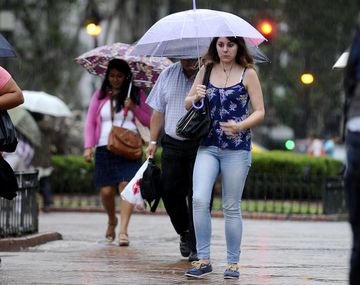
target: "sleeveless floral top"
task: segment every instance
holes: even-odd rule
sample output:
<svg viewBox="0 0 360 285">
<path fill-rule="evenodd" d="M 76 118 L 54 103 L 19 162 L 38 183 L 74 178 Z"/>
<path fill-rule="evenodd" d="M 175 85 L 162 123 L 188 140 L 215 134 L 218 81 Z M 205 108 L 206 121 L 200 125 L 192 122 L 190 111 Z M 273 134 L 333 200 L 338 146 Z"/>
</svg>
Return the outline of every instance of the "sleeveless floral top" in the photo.
<svg viewBox="0 0 360 285">
<path fill-rule="evenodd" d="M 209 100 L 209 106 L 211 119 L 212 119 L 210 131 L 207 137 L 204 138 L 201 143 L 202 146 L 216 146 L 222 149 L 241 150 L 251 151 L 251 134 L 250 129 L 245 130 L 231 136 L 226 135 L 221 128 L 219 122 L 225 122 L 232 119 L 237 122 L 242 121 L 248 117 L 249 113 L 249 95 L 243 83 L 243 80 L 246 69 L 245 69 L 242 75 L 240 82 L 230 87 L 220 88 L 214 86 L 210 83 L 208 84 L 206 93 Z"/>
</svg>

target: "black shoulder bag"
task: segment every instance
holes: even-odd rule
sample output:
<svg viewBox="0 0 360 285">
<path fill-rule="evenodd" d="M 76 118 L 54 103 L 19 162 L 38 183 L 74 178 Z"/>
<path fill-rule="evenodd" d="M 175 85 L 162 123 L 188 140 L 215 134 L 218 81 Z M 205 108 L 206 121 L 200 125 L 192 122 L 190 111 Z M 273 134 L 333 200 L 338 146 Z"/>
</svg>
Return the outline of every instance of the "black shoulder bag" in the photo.
<svg viewBox="0 0 360 285">
<path fill-rule="evenodd" d="M 188 111 L 178 122 L 176 126 L 176 134 L 181 137 L 193 140 L 198 140 L 208 135 L 210 129 L 211 123 L 208 98 L 205 96 L 202 107 L 198 107 L 193 105 Z M 206 68 L 206 70 L 202 84 L 206 86 L 208 85 L 211 71 L 212 67 L 212 64 L 209 64 Z"/>
<path fill-rule="evenodd" d="M 15 128 L 7 111 L 6 110 L 2 110 L 1 112 L 0 110 L 0 151 L 10 152 L 14 152 L 16 148 L 18 141 L 17 142 L 16 132 Z"/>
</svg>

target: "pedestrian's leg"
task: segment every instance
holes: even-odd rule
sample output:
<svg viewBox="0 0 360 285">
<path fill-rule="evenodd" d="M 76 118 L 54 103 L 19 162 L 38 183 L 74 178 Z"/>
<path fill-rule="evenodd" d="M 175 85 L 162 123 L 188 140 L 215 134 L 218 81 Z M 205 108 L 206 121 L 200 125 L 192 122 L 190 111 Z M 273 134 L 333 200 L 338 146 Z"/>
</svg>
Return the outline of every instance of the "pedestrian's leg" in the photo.
<svg viewBox="0 0 360 285">
<path fill-rule="evenodd" d="M 353 237 L 353 241 L 350 264 L 350 275 L 349 277 L 350 285 L 360 284 L 360 191 L 359 193 L 360 185 L 360 133 L 349 132 L 347 136 L 346 146 L 347 148 L 347 165 L 345 181 L 345 186 L 347 193 L 347 202 L 349 213 L 349 220 L 352 230 Z"/>
<path fill-rule="evenodd" d="M 43 196 L 44 210 L 47 211 L 48 211 L 48 209 L 52 204 L 53 201 L 52 200 L 51 181 L 51 176 L 41 177 L 41 185 Z"/>
<path fill-rule="evenodd" d="M 122 199 L 120 203 L 120 213 L 121 219 L 120 224 L 119 245 L 122 246 L 128 246 L 129 244 L 128 231 L 128 227 L 133 210 L 133 205 L 126 201 Z M 119 192 L 121 193 L 128 183 L 129 182 L 123 182 L 119 184 Z"/>
<path fill-rule="evenodd" d="M 187 165 L 186 169 L 188 170 L 186 174 L 187 176 L 187 184 L 186 188 L 188 189 L 187 200 L 188 200 L 187 205 L 188 205 L 189 221 L 189 234 L 188 245 L 190 249 L 190 253 L 188 259 L 190 262 L 198 260 L 196 248 L 196 239 L 194 227 L 193 216 L 193 205 L 192 201 L 193 191 L 193 170 L 196 156 L 196 152 L 195 151 L 194 155 L 188 158 Z"/>
<path fill-rule="evenodd" d="M 115 208 L 115 198 L 116 192 L 115 188 L 111 186 L 106 186 L 108 187 L 102 187 L 100 190 L 101 198 L 103 206 L 108 216 L 108 226 L 105 237 L 110 241 L 113 241 L 115 238 L 115 230 L 117 223 L 116 213 Z"/>
<path fill-rule="evenodd" d="M 193 218 L 196 237 L 196 242 L 197 254 L 200 261 L 206 260 L 207 262 L 210 258 L 211 223 L 210 208 L 210 202 L 214 183 L 219 172 L 219 162 L 216 156 L 218 148 L 214 147 L 200 147 L 196 158 L 193 175 Z"/>
<path fill-rule="evenodd" d="M 239 262 L 241 238 L 242 238 L 242 221 L 240 204 L 246 179 L 251 163 L 251 153 L 248 151 L 242 151 L 224 150 L 221 159 L 222 196 L 225 225 L 225 232 L 227 248 L 227 260 L 229 264 L 236 264 Z"/>
</svg>

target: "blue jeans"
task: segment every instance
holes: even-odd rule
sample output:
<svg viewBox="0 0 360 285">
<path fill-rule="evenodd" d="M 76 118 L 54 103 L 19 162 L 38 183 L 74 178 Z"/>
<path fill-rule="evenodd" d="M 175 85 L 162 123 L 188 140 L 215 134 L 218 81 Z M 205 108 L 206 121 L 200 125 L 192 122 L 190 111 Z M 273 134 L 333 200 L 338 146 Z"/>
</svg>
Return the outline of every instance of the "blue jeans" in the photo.
<svg viewBox="0 0 360 285">
<path fill-rule="evenodd" d="M 360 284 L 360 132 L 348 132 L 346 138 L 347 162 L 345 181 L 345 186 L 347 194 L 347 202 L 349 214 L 349 221 L 352 229 L 353 239 L 353 243 L 351 255 L 350 268 L 350 285 Z"/>
<path fill-rule="evenodd" d="M 220 149 L 220 148 L 214 146 L 200 147 L 198 151 L 195 163 L 193 175 L 193 213 L 197 252 L 199 259 L 210 259 L 211 222 L 210 209 L 210 204 L 212 189 L 218 175 L 221 174 L 222 186 L 222 196 L 225 226 L 225 233 L 227 249 L 227 259 L 228 263 L 236 263 L 239 261 L 241 240 L 242 236 L 242 219 L 240 205 L 245 182 L 251 163 L 251 152 L 249 151 Z"/>
</svg>

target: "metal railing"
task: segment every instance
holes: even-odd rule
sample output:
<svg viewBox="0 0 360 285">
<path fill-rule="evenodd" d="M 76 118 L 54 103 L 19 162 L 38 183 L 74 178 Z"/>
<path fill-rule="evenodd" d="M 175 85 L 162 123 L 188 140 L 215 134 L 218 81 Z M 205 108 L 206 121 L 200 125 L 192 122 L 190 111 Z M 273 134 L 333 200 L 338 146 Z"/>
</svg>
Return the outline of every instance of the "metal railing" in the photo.
<svg viewBox="0 0 360 285">
<path fill-rule="evenodd" d="M 15 172 L 19 189 L 17 192 L 17 196 L 12 200 L 7 200 L 3 198 L 0 198 L 0 238 L 12 236 L 22 236 L 24 235 L 38 232 L 38 206 L 36 197 L 38 189 L 38 171 L 28 171 L 24 172 Z"/>
<path fill-rule="evenodd" d="M 243 212 L 257 213 L 292 214 L 316 215 L 341 214 L 346 213 L 344 187 L 343 177 L 339 176 L 333 177 L 290 175 L 257 174 L 248 176 L 244 192 L 241 207 Z M 88 195 L 69 194 L 65 195 L 59 194 L 54 196 L 54 207 L 62 209 L 78 209 L 101 210 L 102 206 L 99 195 Z M 217 181 L 213 205 L 213 210 L 222 210 L 221 191 L 220 181 Z M 159 208 L 163 207 L 161 202 Z"/>
</svg>

